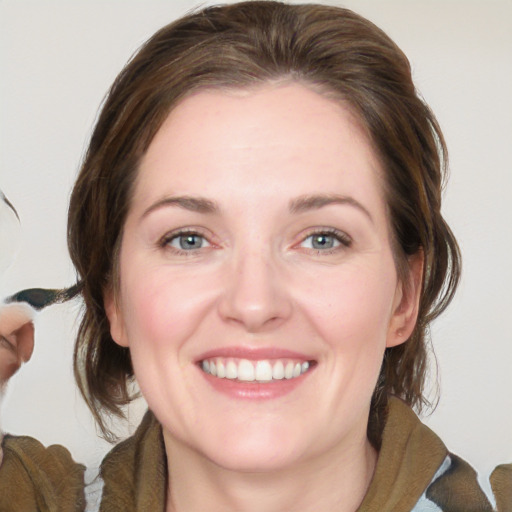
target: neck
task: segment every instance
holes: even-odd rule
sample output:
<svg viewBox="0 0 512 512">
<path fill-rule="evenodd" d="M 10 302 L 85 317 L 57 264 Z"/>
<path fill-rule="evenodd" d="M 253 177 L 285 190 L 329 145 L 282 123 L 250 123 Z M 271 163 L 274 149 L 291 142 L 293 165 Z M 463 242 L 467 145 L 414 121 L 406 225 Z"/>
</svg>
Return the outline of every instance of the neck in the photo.
<svg viewBox="0 0 512 512">
<path fill-rule="evenodd" d="M 328 453 L 314 459 L 294 464 L 293 467 L 265 472 L 241 472 L 223 468 L 186 447 L 174 442 L 166 436 L 165 441 L 168 460 L 173 461 L 169 466 L 169 482 L 167 512 L 203 512 L 206 503 L 210 512 L 254 512 L 264 510 L 270 512 L 289 510 L 296 512 L 315 512 L 319 510 L 332 510 L 338 512 L 355 512 L 364 497 L 376 466 L 377 454 L 365 437 L 357 443 L 350 444 L 348 448 L 340 446 L 335 447 Z"/>
</svg>

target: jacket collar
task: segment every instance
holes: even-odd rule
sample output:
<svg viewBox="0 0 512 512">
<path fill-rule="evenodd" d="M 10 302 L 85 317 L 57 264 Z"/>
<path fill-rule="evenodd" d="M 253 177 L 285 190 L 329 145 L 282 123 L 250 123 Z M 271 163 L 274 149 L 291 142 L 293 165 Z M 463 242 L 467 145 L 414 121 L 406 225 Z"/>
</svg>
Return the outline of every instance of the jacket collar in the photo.
<svg viewBox="0 0 512 512">
<path fill-rule="evenodd" d="M 447 449 L 440 439 L 426 426 L 422 424 L 413 411 L 401 400 L 390 397 L 388 415 L 383 435 L 383 440 L 374 475 L 366 495 L 357 512 L 409 512 L 421 496 L 447 455 Z M 167 469 L 165 451 L 161 426 L 149 410 L 134 435 L 117 446 L 105 457 L 101 470 L 101 475 L 105 483 L 100 511 L 107 512 L 121 510 L 129 512 L 156 512 L 165 510 L 167 479 Z"/>
</svg>

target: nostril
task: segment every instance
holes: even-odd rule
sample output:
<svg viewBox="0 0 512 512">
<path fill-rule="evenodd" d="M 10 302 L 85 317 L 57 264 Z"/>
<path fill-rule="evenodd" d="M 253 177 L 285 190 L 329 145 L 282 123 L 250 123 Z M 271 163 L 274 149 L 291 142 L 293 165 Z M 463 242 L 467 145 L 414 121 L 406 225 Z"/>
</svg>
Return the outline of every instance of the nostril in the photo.
<svg viewBox="0 0 512 512">
<path fill-rule="evenodd" d="M 288 318 L 292 310 L 291 301 L 287 298 L 285 290 L 277 291 L 270 289 L 266 289 L 266 286 L 259 283 L 252 287 L 244 288 L 240 283 L 229 290 L 227 290 L 220 303 L 219 310 L 220 314 L 224 320 L 238 324 L 243 325 L 248 332 L 257 332 L 263 329 L 271 329 L 276 327 Z"/>
</svg>

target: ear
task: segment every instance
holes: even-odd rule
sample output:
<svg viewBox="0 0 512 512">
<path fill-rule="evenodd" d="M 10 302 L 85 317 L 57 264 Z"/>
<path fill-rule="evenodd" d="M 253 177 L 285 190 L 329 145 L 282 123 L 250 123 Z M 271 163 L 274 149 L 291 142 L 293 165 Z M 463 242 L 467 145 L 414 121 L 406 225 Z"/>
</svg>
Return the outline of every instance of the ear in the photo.
<svg viewBox="0 0 512 512">
<path fill-rule="evenodd" d="M 404 283 L 401 279 L 397 285 L 394 299 L 392 316 L 390 321 L 386 346 L 391 347 L 398 345 L 406 341 L 412 333 L 416 324 L 423 279 L 424 255 L 423 250 L 420 249 L 417 253 L 408 257 L 408 274 Z"/>
<path fill-rule="evenodd" d="M 124 347 L 128 347 L 128 342 L 126 338 L 124 326 L 124 321 L 120 306 L 113 290 L 111 286 L 104 294 L 104 307 L 110 326 L 110 333 L 113 340 L 119 345 Z"/>
</svg>

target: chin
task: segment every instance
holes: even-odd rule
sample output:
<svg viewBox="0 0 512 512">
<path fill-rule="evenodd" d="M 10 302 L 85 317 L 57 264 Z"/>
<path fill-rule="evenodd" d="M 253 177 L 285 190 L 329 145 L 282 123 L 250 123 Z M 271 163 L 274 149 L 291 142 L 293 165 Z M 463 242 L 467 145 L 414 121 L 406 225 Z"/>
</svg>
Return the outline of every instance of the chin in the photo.
<svg viewBox="0 0 512 512">
<path fill-rule="evenodd" d="M 259 448 L 243 446 L 235 446 L 231 445 L 222 450 L 217 450 L 207 455 L 211 462 L 226 470 L 243 473 L 266 473 L 285 470 L 294 466 L 298 461 L 300 455 L 296 454 L 282 446 L 266 444 L 264 448 Z"/>
<path fill-rule="evenodd" d="M 219 435 L 208 439 L 203 438 L 200 449 L 203 455 L 215 464 L 227 470 L 242 472 L 269 472 L 281 470 L 291 467 L 304 457 L 308 443 L 302 438 L 301 433 L 293 428 L 283 428 L 283 420 L 277 424 L 254 425 L 229 429 L 221 426 Z"/>
</svg>

